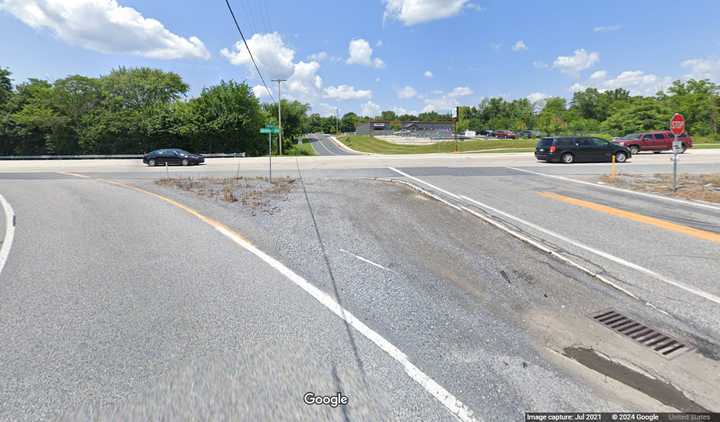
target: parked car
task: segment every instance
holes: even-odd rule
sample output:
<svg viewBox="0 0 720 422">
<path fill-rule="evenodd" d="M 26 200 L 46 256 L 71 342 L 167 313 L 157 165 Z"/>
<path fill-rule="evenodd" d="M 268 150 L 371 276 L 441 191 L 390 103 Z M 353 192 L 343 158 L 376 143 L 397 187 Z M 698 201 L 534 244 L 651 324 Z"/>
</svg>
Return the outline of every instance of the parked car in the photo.
<svg viewBox="0 0 720 422">
<path fill-rule="evenodd" d="M 538 138 L 543 136 L 542 132 L 535 130 L 525 130 L 517 133 L 518 137 L 523 138 L 528 138 L 526 139 L 533 138 Z"/>
<path fill-rule="evenodd" d="M 482 136 L 489 137 L 493 137 L 496 131 L 488 129 L 484 129 L 480 131 L 480 135 Z"/>
<path fill-rule="evenodd" d="M 517 135 L 512 131 L 508 130 L 497 130 L 494 134 L 496 138 L 501 139 L 516 139 Z"/>
<path fill-rule="evenodd" d="M 159 165 L 183 165 L 181 166 L 198 165 L 205 162 L 204 156 L 189 153 L 189 152 L 179 149 L 160 149 L 162 150 L 157 150 L 144 155 L 143 162 L 144 163 L 151 167 Z"/>
<path fill-rule="evenodd" d="M 614 141 L 619 145 L 627 147 L 634 155 L 642 151 L 651 151 L 655 153 L 672 150 L 672 146 L 674 139 L 674 135 L 669 131 L 649 131 L 651 132 L 634 133 L 626 135 Z M 682 143 L 682 154 L 688 149 L 693 147 L 693 141 L 691 137 L 685 134 L 678 138 Z"/>
<path fill-rule="evenodd" d="M 628 148 L 623 146 L 603 139 L 590 137 L 547 137 L 540 140 L 536 146 L 535 155 L 538 160 L 550 162 L 560 162 L 568 164 L 576 162 L 584 162 L 611 161 L 614 155 L 617 163 L 623 163 L 633 156 L 631 152 Z"/>
</svg>

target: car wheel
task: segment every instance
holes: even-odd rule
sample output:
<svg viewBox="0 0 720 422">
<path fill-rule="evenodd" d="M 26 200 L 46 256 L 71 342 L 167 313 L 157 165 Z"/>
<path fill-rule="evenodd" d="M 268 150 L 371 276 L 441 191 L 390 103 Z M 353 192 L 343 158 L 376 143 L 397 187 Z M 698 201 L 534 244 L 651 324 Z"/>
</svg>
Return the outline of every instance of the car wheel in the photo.
<svg viewBox="0 0 720 422">
<path fill-rule="evenodd" d="M 663 152 L 661 151 L 653 151 L 654 154 L 660 154 Z"/>
<path fill-rule="evenodd" d="M 152 159 L 148 161 L 148 166 L 153 167 L 156 165 L 156 161 L 153 159 Z"/>
<path fill-rule="evenodd" d="M 615 158 L 617 163 L 623 163 L 627 161 L 627 154 L 621 151 L 615 154 Z"/>
<path fill-rule="evenodd" d="M 564 153 L 561 157 L 561 161 L 566 164 L 570 164 L 574 162 L 575 160 L 575 158 L 573 154 L 571 153 Z"/>
<path fill-rule="evenodd" d="M 188 166 L 189 165 L 189 161 L 187 159 L 183 159 L 181 163 L 183 167 L 184 166 Z"/>
<path fill-rule="evenodd" d="M 629 149 L 632 155 L 636 155 L 640 152 L 640 148 L 637 146 L 630 146 Z"/>
<path fill-rule="evenodd" d="M 687 150 L 688 149 L 686 145 L 684 144 L 682 144 L 682 148 L 680 154 L 684 154 Z"/>
</svg>

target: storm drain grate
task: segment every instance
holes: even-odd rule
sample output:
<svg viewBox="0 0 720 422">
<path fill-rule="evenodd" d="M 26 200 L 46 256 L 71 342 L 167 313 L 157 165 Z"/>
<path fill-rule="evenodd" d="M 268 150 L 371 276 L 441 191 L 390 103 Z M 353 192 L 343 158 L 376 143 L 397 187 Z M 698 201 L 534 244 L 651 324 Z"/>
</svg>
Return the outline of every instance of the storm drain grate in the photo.
<svg viewBox="0 0 720 422">
<path fill-rule="evenodd" d="M 606 310 L 590 315 L 594 320 L 620 334 L 631 339 L 644 346 L 652 349 L 657 353 L 666 358 L 671 359 L 691 350 L 691 347 L 679 341 L 661 333 L 654 329 L 646 326 L 614 310 Z"/>
</svg>

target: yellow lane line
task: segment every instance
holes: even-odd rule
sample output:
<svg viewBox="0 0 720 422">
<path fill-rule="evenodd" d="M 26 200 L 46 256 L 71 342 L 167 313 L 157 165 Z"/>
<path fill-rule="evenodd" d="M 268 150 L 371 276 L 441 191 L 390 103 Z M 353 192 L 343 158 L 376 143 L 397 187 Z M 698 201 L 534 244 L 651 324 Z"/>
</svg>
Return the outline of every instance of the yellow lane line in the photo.
<svg viewBox="0 0 720 422">
<path fill-rule="evenodd" d="M 587 201 L 569 197 L 551 192 L 539 192 L 539 195 L 545 198 L 554 200 L 581 207 L 604 213 L 610 215 L 653 226 L 669 231 L 682 234 L 703 240 L 720 243 L 720 234 L 677 224 L 668 221 L 647 216 Z"/>
</svg>

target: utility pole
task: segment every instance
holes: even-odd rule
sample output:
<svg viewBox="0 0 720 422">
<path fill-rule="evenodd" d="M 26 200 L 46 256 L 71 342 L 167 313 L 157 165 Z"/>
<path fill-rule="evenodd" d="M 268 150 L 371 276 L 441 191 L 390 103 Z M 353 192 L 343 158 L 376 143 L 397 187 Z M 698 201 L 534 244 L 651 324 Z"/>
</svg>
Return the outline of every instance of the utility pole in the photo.
<svg viewBox="0 0 720 422">
<path fill-rule="evenodd" d="M 279 134 L 279 155 L 282 155 L 283 131 L 282 126 L 282 120 L 281 103 L 282 99 L 281 92 L 281 83 L 287 81 L 284 79 L 276 79 L 272 81 L 278 83 L 278 112 Z"/>
<path fill-rule="evenodd" d="M 336 107 L 336 134 L 338 135 L 340 134 L 339 127 L 339 109 L 340 108 Z"/>
</svg>

